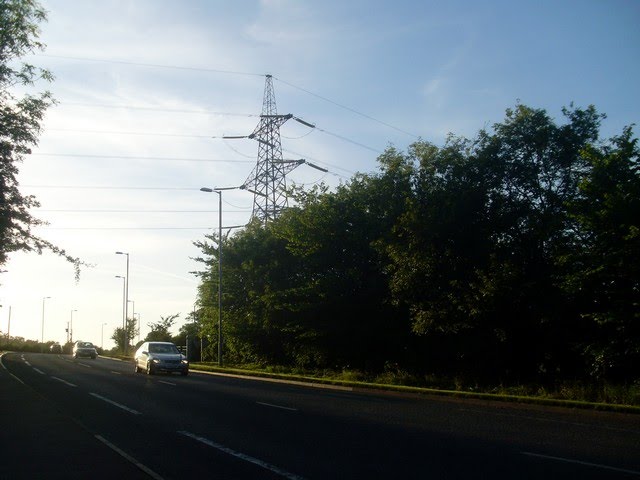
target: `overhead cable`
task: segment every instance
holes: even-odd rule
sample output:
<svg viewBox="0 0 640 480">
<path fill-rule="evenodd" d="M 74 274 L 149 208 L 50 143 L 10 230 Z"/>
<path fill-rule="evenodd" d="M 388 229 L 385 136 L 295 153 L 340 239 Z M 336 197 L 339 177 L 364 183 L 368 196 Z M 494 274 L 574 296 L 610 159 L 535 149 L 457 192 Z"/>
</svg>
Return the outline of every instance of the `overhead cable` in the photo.
<svg viewBox="0 0 640 480">
<path fill-rule="evenodd" d="M 156 64 L 104 59 L 56 55 L 46 54 L 34 54 L 38 57 L 55 58 L 68 60 L 115 64 L 134 66 L 157 68 L 161 68 L 191 71 L 199 71 L 213 73 L 230 74 L 234 75 L 253 76 L 264 77 L 264 74 L 227 70 L 196 67 L 176 66 L 177 65 Z"/>
<path fill-rule="evenodd" d="M 412 133 L 406 131 L 400 128 L 383 121 L 364 113 L 347 106 L 334 101 L 315 93 L 303 88 L 281 79 L 277 77 L 272 77 L 275 79 L 286 85 L 304 92 L 315 97 L 365 118 L 412 137 L 416 139 L 420 137 Z"/>
<path fill-rule="evenodd" d="M 134 156 L 118 155 L 79 154 L 69 153 L 38 152 L 34 152 L 30 155 L 37 156 L 70 157 L 87 158 L 117 159 L 132 160 L 146 160 L 169 161 L 207 162 L 216 163 L 255 163 L 247 160 L 213 159 L 173 157 Z"/>
<path fill-rule="evenodd" d="M 142 106 L 136 105 L 116 104 L 112 105 L 81 102 L 58 101 L 55 106 L 73 106 L 97 108 L 126 109 L 148 111 L 160 111 L 172 113 L 184 113 L 201 114 L 227 116 L 254 117 L 259 117 L 259 114 L 236 113 L 230 112 L 224 112 L 208 110 L 199 110 L 179 109 L 159 107 Z"/>
</svg>

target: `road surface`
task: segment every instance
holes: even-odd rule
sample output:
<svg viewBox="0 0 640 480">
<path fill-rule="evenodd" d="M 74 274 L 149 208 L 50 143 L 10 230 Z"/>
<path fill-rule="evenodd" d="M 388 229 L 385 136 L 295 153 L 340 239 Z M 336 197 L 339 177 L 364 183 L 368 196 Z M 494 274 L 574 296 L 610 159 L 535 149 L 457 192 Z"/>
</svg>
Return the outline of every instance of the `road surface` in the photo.
<svg viewBox="0 0 640 480">
<path fill-rule="evenodd" d="M 73 360 L 69 355 L 13 353 L 3 355 L 0 373 L 0 479 L 63 478 L 67 479 L 197 479 L 439 479 L 474 478 L 563 479 L 640 478 L 640 415 L 621 414 L 432 397 L 369 392 L 355 392 L 339 388 L 319 388 L 190 372 L 190 376 L 135 374 L 132 364 L 104 358 Z"/>
</svg>

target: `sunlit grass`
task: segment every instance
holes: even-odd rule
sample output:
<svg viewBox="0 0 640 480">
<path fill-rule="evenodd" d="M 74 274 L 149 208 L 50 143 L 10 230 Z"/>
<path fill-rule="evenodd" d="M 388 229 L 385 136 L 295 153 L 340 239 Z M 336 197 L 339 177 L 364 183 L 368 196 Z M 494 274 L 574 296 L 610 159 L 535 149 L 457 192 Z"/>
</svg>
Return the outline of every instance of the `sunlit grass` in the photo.
<svg viewBox="0 0 640 480">
<path fill-rule="evenodd" d="M 615 410 L 633 413 L 640 413 L 640 383 L 636 382 L 628 385 L 617 385 L 606 383 L 587 384 L 579 382 L 565 382 L 549 386 L 544 386 L 535 384 L 485 387 L 467 383 L 458 378 L 442 378 L 430 375 L 422 377 L 415 376 L 403 371 L 389 371 L 375 375 L 356 370 L 307 370 L 282 366 L 240 365 L 221 367 L 214 363 L 191 363 L 192 368 L 224 373 L 245 375 L 348 386 L 359 388 L 374 388 L 415 393 L 448 395 L 495 400 L 609 410 Z"/>
</svg>

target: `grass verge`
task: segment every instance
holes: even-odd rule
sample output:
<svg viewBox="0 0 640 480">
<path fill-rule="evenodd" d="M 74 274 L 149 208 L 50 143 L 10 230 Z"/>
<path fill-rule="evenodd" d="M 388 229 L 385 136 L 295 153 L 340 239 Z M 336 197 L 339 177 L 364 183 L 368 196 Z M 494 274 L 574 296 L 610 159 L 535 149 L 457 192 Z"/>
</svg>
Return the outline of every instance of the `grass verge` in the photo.
<svg viewBox="0 0 640 480">
<path fill-rule="evenodd" d="M 640 406 L 636 405 L 558 398 L 551 398 L 547 396 L 521 395 L 452 389 L 435 388 L 393 384 L 395 383 L 381 383 L 374 381 L 367 381 L 344 379 L 327 376 L 309 375 L 294 373 L 269 371 L 265 369 L 240 367 L 220 367 L 216 365 L 204 363 L 191 363 L 190 369 L 211 372 L 291 381 L 304 383 L 348 387 L 355 389 L 370 390 L 377 390 L 404 393 L 445 396 L 517 403 L 586 409 L 636 414 L 640 414 Z M 353 374 L 346 374 L 347 377 L 358 377 Z"/>
</svg>

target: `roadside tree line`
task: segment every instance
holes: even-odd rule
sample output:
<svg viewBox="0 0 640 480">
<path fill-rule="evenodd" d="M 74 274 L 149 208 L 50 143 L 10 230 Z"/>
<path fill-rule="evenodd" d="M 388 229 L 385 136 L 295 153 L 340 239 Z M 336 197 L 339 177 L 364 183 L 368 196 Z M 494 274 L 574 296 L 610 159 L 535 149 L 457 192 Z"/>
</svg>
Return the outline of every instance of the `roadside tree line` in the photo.
<svg viewBox="0 0 640 480">
<path fill-rule="evenodd" d="M 594 378 L 621 381 L 637 380 L 640 361 L 640 178 L 637 141 L 630 126 L 609 140 L 599 139 L 602 116 L 593 108 L 563 108 L 564 123 L 556 123 L 546 111 L 519 104 L 508 110 L 503 121 L 469 139 L 451 135 L 442 148 L 421 140 L 402 152 L 390 146 L 378 159 L 379 172 L 356 175 L 333 191 L 324 186 L 291 192 L 296 204 L 267 225 L 256 222 L 223 239 L 222 311 L 226 358 L 233 362 L 273 364 L 310 368 L 356 369 L 372 372 L 397 369 L 421 375 L 457 376 L 479 382 L 515 382 Z M 200 334 L 217 338 L 217 235 L 195 243 L 202 251 L 199 294 Z"/>
</svg>

